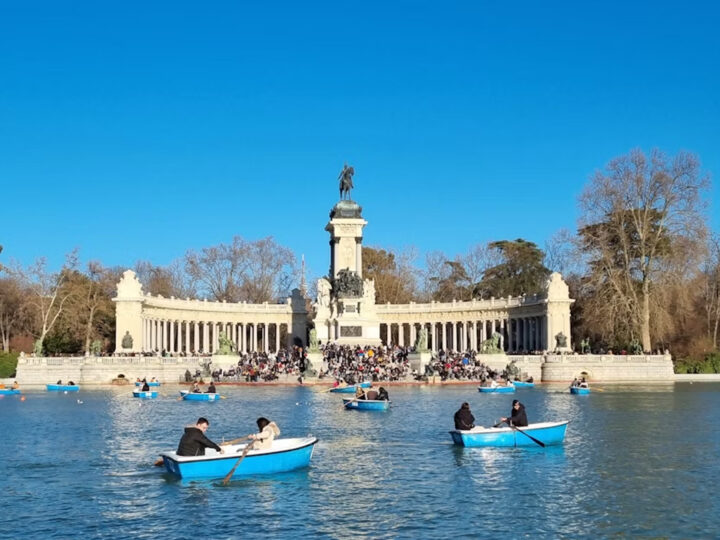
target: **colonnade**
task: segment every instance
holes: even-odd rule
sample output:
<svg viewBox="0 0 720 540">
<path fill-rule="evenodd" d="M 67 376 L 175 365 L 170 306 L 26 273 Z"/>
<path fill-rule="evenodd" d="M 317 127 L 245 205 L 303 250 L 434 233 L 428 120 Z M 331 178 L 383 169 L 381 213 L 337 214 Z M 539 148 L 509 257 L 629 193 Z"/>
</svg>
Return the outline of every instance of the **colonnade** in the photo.
<svg viewBox="0 0 720 540">
<path fill-rule="evenodd" d="M 483 320 L 456 320 L 437 322 L 381 322 L 380 335 L 386 345 L 411 346 L 415 344 L 420 328 L 426 328 L 428 337 L 428 348 L 433 351 L 444 349 L 452 349 L 458 351 L 473 350 L 478 351 L 482 343 L 496 333 L 500 335 L 499 346 L 501 350 L 508 352 L 528 352 L 549 349 L 547 334 L 547 323 L 545 315 Z"/>
<path fill-rule="evenodd" d="M 146 352 L 163 351 L 170 353 L 213 353 L 218 350 L 220 331 L 235 344 L 237 350 L 242 353 L 251 352 L 279 352 L 282 343 L 286 347 L 289 333 L 287 323 L 258 323 L 254 322 L 238 323 L 157 319 L 153 318 L 143 318 L 142 323 L 143 333 L 142 351 Z"/>
</svg>

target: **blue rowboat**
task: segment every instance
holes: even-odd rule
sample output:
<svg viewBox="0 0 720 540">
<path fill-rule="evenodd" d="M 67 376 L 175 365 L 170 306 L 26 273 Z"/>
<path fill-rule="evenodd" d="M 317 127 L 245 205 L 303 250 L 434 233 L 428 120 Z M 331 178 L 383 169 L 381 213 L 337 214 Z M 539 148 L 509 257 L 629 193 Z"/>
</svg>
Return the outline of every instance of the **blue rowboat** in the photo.
<svg viewBox="0 0 720 540">
<path fill-rule="evenodd" d="M 515 393 L 515 387 L 511 385 L 509 386 L 499 386 L 494 388 L 490 387 L 478 387 L 479 392 L 484 393 Z"/>
<path fill-rule="evenodd" d="M 390 401 L 388 400 L 353 400 L 349 398 L 343 398 L 343 403 L 346 409 L 365 410 L 384 411 L 389 409 Z"/>
<path fill-rule="evenodd" d="M 179 391 L 183 399 L 189 401 L 218 401 L 222 398 L 218 393 L 194 393 L 187 391 Z"/>
<path fill-rule="evenodd" d="M 590 388 L 584 387 L 570 387 L 570 393 L 572 394 L 585 395 L 590 394 Z"/>
<path fill-rule="evenodd" d="M 18 389 L 0 389 L 0 395 L 18 395 L 22 392 Z"/>
<path fill-rule="evenodd" d="M 80 390 L 79 385 L 66 385 L 50 384 L 46 384 L 47 391 L 58 391 L 75 392 Z"/>
<path fill-rule="evenodd" d="M 156 391 L 133 391 L 133 397 L 135 398 L 146 399 L 153 399 L 158 397 L 158 392 Z"/>
<path fill-rule="evenodd" d="M 161 383 L 156 381 L 157 382 L 147 382 L 148 386 L 151 387 L 158 387 L 162 384 Z M 136 387 L 140 387 L 143 386 L 144 383 L 140 381 L 137 381 L 134 383 Z"/>
<path fill-rule="evenodd" d="M 355 393 L 358 386 L 362 388 L 371 388 L 372 382 L 369 381 L 358 384 L 341 387 L 332 388 L 329 392 L 336 393 Z"/>
<path fill-rule="evenodd" d="M 562 422 L 549 422 L 533 424 L 523 428 L 515 429 L 510 427 L 490 428 L 477 427 L 470 430 L 456 430 L 450 431 L 453 441 L 456 445 L 468 447 L 517 447 L 540 446 L 518 430 L 521 430 L 547 445 L 561 444 L 565 437 L 568 421 Z"/>
<path fill-rule="evenodd" d="M 533 381 L 533 383 L 528 382 L 514 381 L 513 384 L 516 388 L 534 388 L 535 385 Z"/>
<path fill-rule="evenodd" d="M 233 477 L 270 474 L 291 471 L 309 466 L 315 445 L 319 439 L 313 437 L 274 440 L 270 449 L 260 450 L 250 450 L 235 471 Z M 224 446 L 225 454 L 221 454 L 212 449 L 208 449 L 205 456 L 179 456 L 174 452 L 166 452 L 161 454 L 166 471 L 183 479 L 194 478 L 224 478 L 236 464 L 246 444 Z"/>
</svg>

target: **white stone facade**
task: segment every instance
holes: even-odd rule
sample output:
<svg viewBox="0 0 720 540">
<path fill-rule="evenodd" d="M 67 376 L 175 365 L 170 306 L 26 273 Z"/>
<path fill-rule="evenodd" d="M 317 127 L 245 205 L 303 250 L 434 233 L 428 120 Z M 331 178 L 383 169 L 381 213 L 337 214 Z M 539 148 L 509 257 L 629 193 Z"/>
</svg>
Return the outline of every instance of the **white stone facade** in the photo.
<svg viewBox="0 0 720 540">
<path fill-rule="evenodd" d="M 218 340 L 221 331 L 234 343 L 238 351 L 245 352 L 263 351 L 275 352 L 294 343 L 305 345 L 306 341 L 307 315 L 304 299 L 298 290 L 282 304 L 260 304 L 213 302 L 186 299 L 166 298 L 144 294 L 140 283 L 132 270 L 127 270 L 117 287 L 118 295 L 113 299 L 116 303 L 116 353 L 138 353 L 159 352 L 193 354 L 216 352 L 218 348 Z M 124 339 L 128 345 L 127 334 L 132 338 L 132 345 L 123 346 Z"/>
</svg>

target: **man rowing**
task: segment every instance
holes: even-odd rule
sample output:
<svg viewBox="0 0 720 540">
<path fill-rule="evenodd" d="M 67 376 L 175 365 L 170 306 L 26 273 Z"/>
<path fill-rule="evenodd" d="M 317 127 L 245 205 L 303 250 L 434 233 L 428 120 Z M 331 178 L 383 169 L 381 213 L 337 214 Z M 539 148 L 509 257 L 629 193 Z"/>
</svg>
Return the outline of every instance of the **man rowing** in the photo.
<svg viewBox="0 0 720 540">
<path fill-rule="evenodd" d="M 189 426 L 185 428 L 184 433 L 180 441 L 177 451 L 178 456 L 205 456 L 205 448 L 212 448 L 224 455 L 224 449 L 223 449 L 204 435 L 209 427 L 209 422 L 205 417 L 200 417 L 194 426 Z"/>
<path fill-rule="evenodd" d="M 528 426 L 528 421 L 524 405 L 518 400 L 513 400 L 512 405 L 511 416 L 510 418 L 504 417 L 501 420 L 511 426 L 522 427 Z"/>
</svg>

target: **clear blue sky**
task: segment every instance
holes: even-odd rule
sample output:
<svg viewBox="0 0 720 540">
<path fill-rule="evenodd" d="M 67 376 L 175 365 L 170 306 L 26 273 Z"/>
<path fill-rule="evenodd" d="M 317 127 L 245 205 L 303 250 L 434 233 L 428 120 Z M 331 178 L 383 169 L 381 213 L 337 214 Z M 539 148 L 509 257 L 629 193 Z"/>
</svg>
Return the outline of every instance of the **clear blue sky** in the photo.
<svg viewBox="0 0 720 540">
<path fill-rule="evenodd" d="M 695 151 L 711 175 L 720 173 L 720 11 L 719 2 L 536 2 L 473 1 L 469 2 L 154 2 L 42 1 L 3 2 L 0 12 L 0 184 L 2 188 L 2 261 L 13 257 L 26 264 L 44 254 L 57 267 L 66 252 L 78 246 L 83 260 L 98 259 L 108 265 L 132 265 L 141 258 L 163 265 L 191 249 L 229 241 L 235 233 L 252 240 L 269 234 L 307 259 L 310 275 L 324 274 L 328 267 L 327 217 L 338 196 L 336 178 L 345 160 L 356 168 L 354 199 L 365 208 L 367 245 L 462 253 L 478 242 L 523 237 L 541 244 L 559 228 L 575 228 L 577 196 L 592 172 L 633 148 Z M 709 193 L 711 226 L 720 231 L 719 188 Z"/>
</svg>

